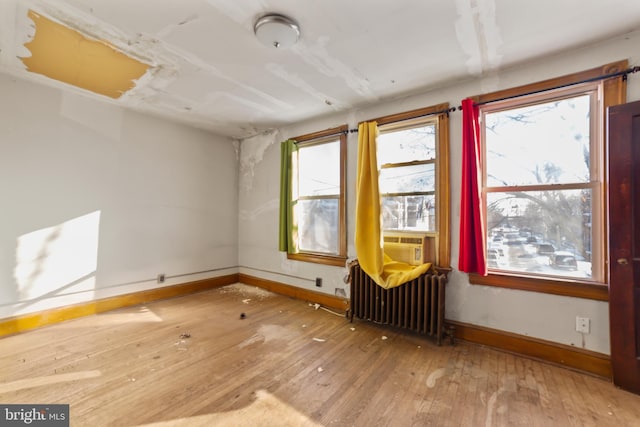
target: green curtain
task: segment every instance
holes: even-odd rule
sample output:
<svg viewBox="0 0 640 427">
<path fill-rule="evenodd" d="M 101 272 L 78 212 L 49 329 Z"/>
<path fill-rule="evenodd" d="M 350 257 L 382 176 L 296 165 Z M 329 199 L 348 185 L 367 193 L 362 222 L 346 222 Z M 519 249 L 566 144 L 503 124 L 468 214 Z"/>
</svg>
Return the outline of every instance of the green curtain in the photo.
<svg viewBox="0 0 640 427">
<path fill-rule="evenodd" d="M 382 237 L 381 202 L 378 182 L 379 174 L 377 162 L 377 142 L 378 130 L 376 122 L 364 122 L 359 124 L 358 137 L 358 160 L 357 171 L 355 244 L 358 260 L 362 270 L 366 273 L 380 286 L 387 289 L 399 286 L 416 278 L 429 270 L 432 264 L 428 263 L 417 266 L 413 266 L 403 262 L 394 261 L 383 252 L 384 246 Z"/>
<path fill-rule="evenodd" d="M 288 253 L 296 253 L 296 247 L 293 233 L 297 232 L 293 214 L 292 203 L 292 179 L 293 171 L 292 154 L 298 150 L 294 140 L 286 140 L 281 143 L 281 159 L 280 182 L 280 205 L 279 228 L 279 250 Z"/>
</svg>

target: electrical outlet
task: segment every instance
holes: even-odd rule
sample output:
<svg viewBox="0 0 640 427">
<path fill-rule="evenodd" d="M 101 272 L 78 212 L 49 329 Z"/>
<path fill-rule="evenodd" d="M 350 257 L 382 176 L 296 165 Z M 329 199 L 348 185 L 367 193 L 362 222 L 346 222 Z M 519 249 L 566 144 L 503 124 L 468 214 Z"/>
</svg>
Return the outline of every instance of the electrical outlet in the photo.
<svg viewBox="0 0 640 427">
<path fill-rule="evenodd" d="M 318 287 L 322 287 L 322 278 L 318 277 L 316 277 L 315 282 L 315 286 Z"/>
<path fill-rule="evenodd" d="M 165 281 L 165 274 L 163 273 L 157 275 L 157 283 L 164 283 Z"/>
<path fill-rule="evenodd" d="M 576 331 L 582 333 L 589 334 L 590 332 L 590 320 L 589 318 L 577 316 L 576 319 Z"/>
</svg>

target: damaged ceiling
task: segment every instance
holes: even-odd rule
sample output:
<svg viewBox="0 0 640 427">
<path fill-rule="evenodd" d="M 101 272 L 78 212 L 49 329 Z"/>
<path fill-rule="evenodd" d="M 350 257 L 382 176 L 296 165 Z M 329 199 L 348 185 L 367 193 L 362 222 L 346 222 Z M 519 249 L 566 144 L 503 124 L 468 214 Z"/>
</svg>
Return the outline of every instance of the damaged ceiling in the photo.
<svg viewBox="0 0 640 427">
<path fill-rule="evenodd" d="M 185 123 L 235 138 L 244 138 L 277 127 L 335 112 L 357 108 L 380 101 L 423 91 L 473 77 L 490 75 L 497 70 L 640 29 L 640 1 L 632 0 L 583 1 L 579 0 L 539 0 L 534 2 L 514 0 L 398 0 L 392 1 L 352 0 L 346 1 L 252 0 L 0 0 L 0 72 L 91 96 L 129 108 Z M 282 50 L 261 45 L 252 32 L 255 21 L 269 12 L 287 15 L 299 23 L 301 36 L 296 45 Z"/>
</svg>

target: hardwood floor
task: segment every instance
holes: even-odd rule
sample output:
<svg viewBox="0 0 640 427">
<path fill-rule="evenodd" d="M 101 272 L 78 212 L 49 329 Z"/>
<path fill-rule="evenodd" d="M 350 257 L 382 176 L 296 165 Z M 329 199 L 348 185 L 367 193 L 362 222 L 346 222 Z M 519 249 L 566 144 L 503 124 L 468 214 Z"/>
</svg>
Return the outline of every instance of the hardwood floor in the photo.
<svg viewBox="0 0 640 427">
<path fill-rule="evenodd" d="M 91 316 L 0 339 L 0 403 L 70 403 L 71 426 L 202 425 L 293 426 L 640 426 L 640 396 L 618 390 L 609 381 L 464 342 L 438 347 L 426 338 L 363 322 L 349 323 L 346 319 L 302 302 L 244 285 L 232 285 L 210 291 Z"/>
</svg>

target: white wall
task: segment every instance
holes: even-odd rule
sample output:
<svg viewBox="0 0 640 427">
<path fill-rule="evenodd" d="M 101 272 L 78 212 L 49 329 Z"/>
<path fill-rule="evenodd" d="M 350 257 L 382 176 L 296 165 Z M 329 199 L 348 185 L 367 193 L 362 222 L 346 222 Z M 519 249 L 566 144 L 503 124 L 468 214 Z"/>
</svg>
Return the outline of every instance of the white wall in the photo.
<svg viewBox="0 0 640 427">
<path fill-rule="evenodd" d="M 640 64 L 640 31 L 605 42 L 569 52 L 481 78 L 471 78 L 467 81 L 426 93 L 379 103 L 375 105 L 295 125 L 242 141 L 240 160 L 240 221 L 239 228 L 240 272 L 309 289 L 333 294 L 337 288 L 348 290 L 342 281 L 346 269 L 288 260 L 278 250 L 279 142 L 284 138 L 317 131 L 346 123 L 355 128 L 359 121 L 445 102 L 457 107 L 465 97 L 534 82 L 591 68 L 622 59 L 628 59 L 631 66 Z M 452 113 L 450 122 L 451 148 L 451 175 L 452 264 L 454 268 L 447 289 L 446 318 L 579 347 L 603 353 L 609 354 L 608 304 L 604 302 L 469 284 L 467 275 L 457 271 L 459 222 L 461 113 Z M 353 242 L 357 135 L 353 134 L 349 136 L 348 161 L 348 229 L 349 257 L 356 257 Z M 627 96 L 628 101 L 640 99 L 640 75 L 630 75 Z M 577 315 L 591 318 L 591 333 L 583 336 L 575 331 L 575 319 Z M 313 281 L 316 276 L 324 279 L 323 288 L 315 288 Z"/>
<path fill-rule="evenodd" d="M 237 272 L 237 202 L 238 194 L 237 153 L 231 141 L 206 132 L 146 116 L 76 95 L 0 75 L 0 91 L 3 101 L 0 105 L 0 195 L 2 210 L 0 228 L 0 318 L 121 294 Z M 167 281 L 161 285 L 155 282 L 158 273 L 167 274 Z"/>
</svg>

